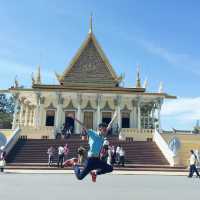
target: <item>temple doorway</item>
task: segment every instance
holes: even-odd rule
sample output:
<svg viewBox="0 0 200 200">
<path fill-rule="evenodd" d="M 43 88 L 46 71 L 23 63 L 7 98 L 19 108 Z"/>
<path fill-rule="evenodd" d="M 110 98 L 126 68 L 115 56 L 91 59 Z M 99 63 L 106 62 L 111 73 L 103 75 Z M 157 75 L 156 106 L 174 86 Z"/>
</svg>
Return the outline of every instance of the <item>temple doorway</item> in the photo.
<svg viewBox="0 0 200 200">
<path fill-rule="evenodd" d="M 102 112 L 102 122 L 107 124 L 108 125 L 110 123 L 112 115 L 112 112 Z"/>
<path fill-rule="evenodd" d="M 128 112 L 122 112 L 122 128 L 130 128 L 130 113 Z"/>
<path fill-rule="evenodd" d="M 72 116 L 75 117 L 75 111 L 66 111 L 65 114 L 65 126 L 68 130 L 68 127 L 71 131 L 72 134 L 74 131 L 74 125 L 75 127 L 74 119 L 73 119 L 70 117 L 68 116 Z"/>
<path fill-rule="evenodd" d="M 48 110 L 46 113 L 46 126 L 54 126 L 55 116 L 55 111 L 53 110 Z"/>
<path fill-rule="evenodd" d="M 91 111 L 85 111 L 84 114 L 84 125 L 85 125 L 87 129 L 93 129 L 93 112 Z"/>
<path fill-rule="evenodd" d="M 112 112 L 102 112 L 102 122 L 107 124 L 107 126 L 110 122 L 112 117 Z M 112 133 L 112 128 L 108 131 L 108 135 L 111 135 Z"/>
</svg>

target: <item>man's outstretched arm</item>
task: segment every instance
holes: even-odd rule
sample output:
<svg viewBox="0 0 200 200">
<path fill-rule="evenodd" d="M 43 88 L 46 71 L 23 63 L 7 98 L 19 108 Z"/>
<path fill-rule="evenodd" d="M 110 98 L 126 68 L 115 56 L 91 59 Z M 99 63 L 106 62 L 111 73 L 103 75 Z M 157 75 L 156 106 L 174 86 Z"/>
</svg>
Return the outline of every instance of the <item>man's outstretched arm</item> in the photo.
<svg viewBox="0 0 200 200">
<path fill-rule="evenodd" d="M 107 131 L 109 131 L 112 125 L 112 124 L 116 118 L 117 116 L 117 111 L 115 111 L 111 120 L 107 127 Z"/>
<path fill-rule="evenodd" d="M 79 120 L 72 115 L 67 116 L 71 118 L 75 120 L 73 121 L 75 121 L 79 124 L 81 125 L 83 130 L 86 134 L 82 135 L 82 140 L 86 140 L 87 138 L 87 129 L 84 124 L 84 123 Z"/>
</svg>

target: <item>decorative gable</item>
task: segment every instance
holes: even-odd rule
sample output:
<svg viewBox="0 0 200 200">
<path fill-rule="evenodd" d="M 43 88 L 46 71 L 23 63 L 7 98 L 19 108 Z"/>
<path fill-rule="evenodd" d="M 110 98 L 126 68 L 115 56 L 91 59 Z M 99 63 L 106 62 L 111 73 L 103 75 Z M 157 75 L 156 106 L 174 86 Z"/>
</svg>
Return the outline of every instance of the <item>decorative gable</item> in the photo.
<svg viewBox="0 0 200 200">
<path fill-rule="evenodd" d="M 58 78 L 62 86 L 63 85 L 73 85 L 78 86 L 76 85 L 84 86 L 82 85 L 103 86 L 114 87 L 118 86 L 119 81 L 120 81 L 109 62 L 102 50 L 100 46 L 96 40 L 94 34 L 90 33 L 80 49 L 72 61 L 69 66 L 65 71 L 62 76 L 57 75 Z"/>
</svg>

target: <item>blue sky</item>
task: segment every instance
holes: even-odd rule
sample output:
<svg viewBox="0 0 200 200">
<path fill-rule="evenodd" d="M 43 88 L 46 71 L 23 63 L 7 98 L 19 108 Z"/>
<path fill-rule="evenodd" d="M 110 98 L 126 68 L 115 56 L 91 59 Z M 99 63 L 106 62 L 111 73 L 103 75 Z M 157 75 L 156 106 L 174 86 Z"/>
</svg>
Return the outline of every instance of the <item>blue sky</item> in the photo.
<svg viewBox="0 0 200 200">
<path fill-rule="evenodd" d="M 42 78 L 44 83 L 56 83 L 54 75 L 54 71 L 62 73 L 67 66 L 88 33 L 90 12 L 93 12 L 94 24 L 94 32 L 96 37 L 117 73 L 125 73 L 125 86 L 130 87 L 135 86 L 136 67 L 137 63 L 141 65 L 141 70 L 142 82 L 146 78 L 148 78 L 148 91 L 157 91 L 160 80 L 164 83 L 164 91 L 168 93 L 179 97 L 177 100 L 168 102 L 164 105 L 163 118 L 163 128 L 169 128 L 173 127 L 186 129 L 191 128 L 200 117 L 200 111 L 198 112 L 197 105 L 199 105 L 200 55 L 199 47 L 200 41 L 200 24 L 199 20 L 200 16 L 200 2 L 196 0 L 190 1 L 177 0 L 175 1 L 162 1 L 157 0 L 147 1 L 141 0 L 135 1 L 127 0 L 109 1 L 103 0 L 99 1 L 89 0 L 68 1 L 64 0 L 36 0 L 32 1 L 18 0 L 6 1 L 0 0 L 0 67 L 1 73 L 0 84 L 0 88 L 9 88 L 13 83 L 14 78 L 17 74 L 20 84 L 31 87 L 31 73 L 35 71 L 39 63 L 42 68 Z"/>
</svg>

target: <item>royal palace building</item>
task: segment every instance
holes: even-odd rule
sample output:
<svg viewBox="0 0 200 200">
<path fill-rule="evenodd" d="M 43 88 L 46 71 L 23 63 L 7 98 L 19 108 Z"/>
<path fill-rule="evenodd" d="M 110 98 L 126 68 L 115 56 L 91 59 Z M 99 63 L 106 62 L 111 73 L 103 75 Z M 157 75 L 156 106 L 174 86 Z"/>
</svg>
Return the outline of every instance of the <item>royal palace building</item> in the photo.
<svg viewBox="0 0 200 200">
<path fill-rule="evenodd" d="M 81 131 L 81 127 L 68 115 L 73 115 L 85 124 L 87 128 L 91 128 L 96 129 L 100 122 L 109 123 L 114 112 L 117 111 L 118 116 L 112 128 L 112 133 L 117 135 L 121 128 L 133 128 L 141 130 L 147 130 L 157 128 L 161 129 L 160 114 L 161 109 L 164 99 L 172 99 L 176 97 L 163 92 L 161 85 L 158 92 L 150 92 L 146 91 L 146 85 L 142 86 L 141 83 L 139 70 L 137 70 L 135 87 L 129 88 L 121 86 L 122 76 L 118 76 L 102 49 L 93 32 L 91 22 L 89 32 L 85 40 L 72 60 L 69 65 L 62 74 L 55 74 L 59 84 L 54 85 L 44 84 L 41 80 L 40 66 L 37 72 L 32 78 L 32 88 L 24 88 L 20 87 L 16 79 L 15 85 L 9 88 L 9 93 L 13 94 L 15 101 L 15 109 L 13 121 L 13 129 L 20 127 L 22 131 L 25 130 L 30 133 L 30 137 L 37 138 L 41 137 L 40 131 L 50 130 L 46 136 L 50 138 L 54 137 L 55 132 L 59 131 L 64 123 L 73 128 L 73 133 L 78 135 Z"/>
</svg>

